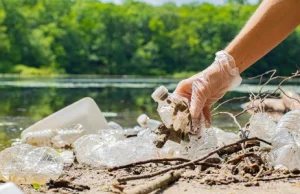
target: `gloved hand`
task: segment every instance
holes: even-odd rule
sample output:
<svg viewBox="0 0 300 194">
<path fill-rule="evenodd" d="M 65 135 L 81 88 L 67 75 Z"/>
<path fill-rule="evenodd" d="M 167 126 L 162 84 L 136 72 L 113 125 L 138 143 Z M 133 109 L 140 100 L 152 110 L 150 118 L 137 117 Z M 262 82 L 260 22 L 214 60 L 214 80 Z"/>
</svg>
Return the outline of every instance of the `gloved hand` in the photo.
<svg viewBox="0 0 300 194">
<path fill-rule="evenodd" d="M 201 120 L 205 120 L 206 124 L 211 124 L 211 119 L 210 108 L 214 103 L 224 96 L 225 93 L 230 89 L 237 86 L 241 83 L 242 79 L 239 74 L 239 71 L 235 64 L 234 58 L 224 51 L 220 51 L 216 53 L 215 62 L 203 71 L 187 79 L 181 81 L 174 92 L 179 95 L 188 99 L 190 103 L 190 110 L 193 122 L 199 124 Z M 205 118 L 201 118 L 203 114 Z"/>
</svg>

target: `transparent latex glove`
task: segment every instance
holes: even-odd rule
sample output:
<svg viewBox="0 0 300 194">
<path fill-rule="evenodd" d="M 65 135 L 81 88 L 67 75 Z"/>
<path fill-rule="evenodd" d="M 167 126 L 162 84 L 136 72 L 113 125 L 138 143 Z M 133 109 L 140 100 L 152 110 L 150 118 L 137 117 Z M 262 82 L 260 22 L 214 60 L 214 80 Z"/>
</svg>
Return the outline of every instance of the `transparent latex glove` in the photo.
<svg viewBox="0 0 300 194">
<path fill-rule="evenodd" d="M 239 71 L 235 64 L 234 58 L 224 51 L 220 51 L 216 53 L 216 57 L 214 63 L 207 68 L 203 71 L 187 79 L 183 80 L 178 84 L 176 89 L 174 93 L 179 95 L 188 99 L 190 103 L 190 110 L 193 122 L 193 125 L 200 125 L 200 121 L 205 121 L 206 126 L 211 124 L 211 118 L 210 109 L 213 104 L 223 97 L 226 92 L 230 89 L 237 86 L 241 83 L 242 79 L 239 74 Z M 204 118 L 201 116 L 204 115 Z"/>
</svg>

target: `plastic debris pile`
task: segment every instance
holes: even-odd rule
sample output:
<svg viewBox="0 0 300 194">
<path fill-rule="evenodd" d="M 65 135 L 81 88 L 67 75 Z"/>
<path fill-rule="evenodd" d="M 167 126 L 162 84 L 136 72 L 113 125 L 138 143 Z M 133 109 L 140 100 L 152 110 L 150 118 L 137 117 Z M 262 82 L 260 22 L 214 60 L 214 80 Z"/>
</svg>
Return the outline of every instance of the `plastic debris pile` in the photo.
<svg viewBox="0 0 300 194">
<path fill-rule="evenodd" d="M 300 165 L 300 123 L 298 120 L 300 117 L 300 110 L 295 110 L 287 113 L 281 118 L 277 124 L 266 114 L 262 113 L 258 113 L 253 115 L 250 120 L 250 125 L 248 129 L 250 133 L 249 136 L 252 137 L 258 137 L 271 142 L 272 144 L 272 149 L 269 155 L 269 160 L 275 168 L 282 168 L 282 166 L 292 170 L 296 168 L 299 169 Z M 266 147 L 266 144 L 261 145 Z"/>
<path fill-rule="evenodd" d="M 151 119 L 145 114 L 138 117 L 137 121 L 139 125 L 133 128 L 125 129 L 116 122 L 107 122 L 96 105 L 91 99 L 84 99 L 48 117 L 25 130 L 22 134 L 21 141 L 13 146 L 0 152 L 0 180 L 26 184 L 36 183 L 43 184 L 52 179 L 57 179 L 62 172 L 64 166 L 72 165 L 76 156 L 78 163 L 98 168 L 111 167 L 149 159 L 172 157 L 181 157 L 191 159 L 195 159 L 210 152 L 218 147 L 230 144 L 240 140 L 239 135 L 214 127 L 201 129 L 201 135 L 198 130 L 199 126 L 192 126 L 190 115 L 184 100 L 168 94 L 166 88 L 159 88 L 160 92 L 151 96 L 160 102 L 158 109 L 163 122 Z M 268 157 L 273 166 L 284 166 L 291 170 L 300 166 L 300 122 L 296 122 L 300 115 L 300 109 L 285 114 L 277 124 L 265 114 L 261 113 L 254 114 L 250 119 L 249 132 L 249 137 L 258 137 L 272 142 L 273 145 Z M 60 119 L 61 114 L 74 109 L 86 106 L 85 114 L 72 115 L 72 121 L 64 121 L 61 127 L 57 125 L 45 126 L 55 119 Z M 99 126 L 98 130 L 89 128 L 92 124 L 87 120 L 89 111 L 101 117 L 101 124 L 93 117 L 94 124 Z M 74 121 L 81 121 L 82 123 L 75 125 Z M 161 140 L 162 144 L 156 144 L 157 140 Z M 210 157 L 221 158 L 216 154 Z M 167 124 L 169 128 L 162 128 Z M 176 134 L 171 134 L 172 129 Z M 161 128 L 165 130 L 156 131 Z M 264 147 L 268 145 L 260 144 Z"/>
<path fill-rule="evenodd" d="M 276 127 L 276 133 L 272 140 L 273 149 L 270 154 L 271 154 L 271 159 L 274 166 L 281 165 L 286 166 L 290 171 L 296 168 L 300 169 L 300 124 L 299 120 L 300 116 L 300 110 L 295 110 L 285 114 L 278 123 Z"/>
<path fill-rule="evenodd" d="M 34 183 L 43 184 L 52 179 L 57 179 L 61 173 L 63 169 L 63 160 L 59 153 L 55 150 L 51 148 L 47 147 L 36 147 L 26 144 L 23 144 L 8 148 L 0 152 L 0 156 L 1 160 L 0 165 L 0 172 L 2 181 L 12 181 L 16 183 L 29 184 Z"/>
</svg>

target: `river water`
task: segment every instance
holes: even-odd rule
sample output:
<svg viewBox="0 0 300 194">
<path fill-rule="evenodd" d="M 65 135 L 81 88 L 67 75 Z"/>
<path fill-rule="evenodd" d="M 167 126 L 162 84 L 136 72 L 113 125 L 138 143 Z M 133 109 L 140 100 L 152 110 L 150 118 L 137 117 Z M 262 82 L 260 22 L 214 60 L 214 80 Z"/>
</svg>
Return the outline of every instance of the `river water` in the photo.
<svg viewBox="0 0 300 194">
<path fill-rule="evenodd" d="M 155 119 L 159 119 L 156 110 L 157 105 L 153 101 L 150 96 L 154 89 L 160 85 L 164 85 L 173 91 L 179 80 L 162 78 L 119 77 L 83 76 L 43 77 L 33 77 L 0 76 L 0 150 L 10 145 L 14 139 L 19 138 L 20 132 L 32 124 L 60 109 L 86 96 L 92 97 L 98 105 L 108 121 L 114 121 L 126 128 L 137 126 L 136 119 L 140 114 L 145 113 Z M 249 91 L 257 92 L 259 88 L 252 80 L 252 83 L 246 82 L 232 91 L 227 93 L 221 101 L 234 97 L 241 96 L 247 96 Z M 236 127 L 232 121 L 232 119 L 225 115 L 213 117 L 213 125 L 221 128 L 225 130 L 237 131 Z M 236 113 L 242 110 L 240 105 L 248 99 L 228 103 L 221 107 L 219 111 L 226 111 Z M 248 113 L 238 118 L 242 125 L 246 123 L 249 118 Z M 292 88 L 294 91 L 300 92 L 295 83 L 290 83 L 284 87 Z M 272 85 L 264 89 L 266 90 L 275 89 Z"/>
</svg>

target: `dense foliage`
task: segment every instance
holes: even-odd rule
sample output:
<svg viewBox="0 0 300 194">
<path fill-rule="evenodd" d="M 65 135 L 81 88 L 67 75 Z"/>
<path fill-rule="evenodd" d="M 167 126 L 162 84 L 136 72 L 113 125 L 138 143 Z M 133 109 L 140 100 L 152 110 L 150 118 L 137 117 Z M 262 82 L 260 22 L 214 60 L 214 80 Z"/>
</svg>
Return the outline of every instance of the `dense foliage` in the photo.
<svg viewBox="0 0 300 194">
<path fill-rule="evenodd" d="M 200 4 L 193 4 L 178 6 L 170 3 L 159 6 L 153 6 L 143 3 L 130 0 L 121 5 L 102 3 L 98 0 L 0 0 L 0 73 L 18 73 L 49 74 L 53 73 L 88 74 L 128 74 L 151 75 L 182 75 L 186 72 L 196 72 L 204 68 L 212 62 L 215 52 L 223 48 L 234 37 L 257 7 L 240 1 L 228 1 L 226 5 Z M 290 37 L 245 73 L 253 75 L 276 67 L 282 74 L 287 74 L 295 70 L 300 60 L 300 29 L 298 28 Z"/>
</svg>

